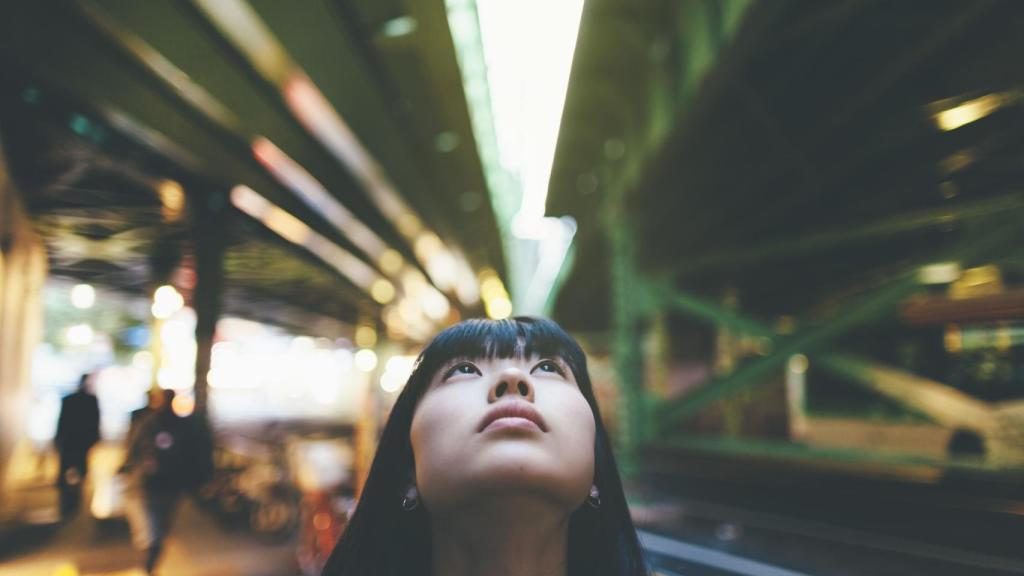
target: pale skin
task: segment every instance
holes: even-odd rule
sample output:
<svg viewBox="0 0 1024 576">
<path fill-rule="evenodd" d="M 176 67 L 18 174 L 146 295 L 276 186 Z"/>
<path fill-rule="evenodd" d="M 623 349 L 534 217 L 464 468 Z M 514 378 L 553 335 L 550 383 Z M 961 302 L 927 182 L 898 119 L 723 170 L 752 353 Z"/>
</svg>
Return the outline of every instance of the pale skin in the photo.
<svg viewBox="0 0 1024 576">
<path fill-rule="evenodd" d="M 411 437 L 415 459 L 415 483 L 432 527 L 434 576 L 566 576 L 569 517 L 585 500 L 593 483 L 595 424 L 593 414 L 569 369 L 560 358 L 526 358 L 496 359 L 457 359 L 440 368 L 418 406 L 412 422 Z M 539 423 L 512 416 L 486 421 L 500 410 L 528 404 Z"/>
</svg>

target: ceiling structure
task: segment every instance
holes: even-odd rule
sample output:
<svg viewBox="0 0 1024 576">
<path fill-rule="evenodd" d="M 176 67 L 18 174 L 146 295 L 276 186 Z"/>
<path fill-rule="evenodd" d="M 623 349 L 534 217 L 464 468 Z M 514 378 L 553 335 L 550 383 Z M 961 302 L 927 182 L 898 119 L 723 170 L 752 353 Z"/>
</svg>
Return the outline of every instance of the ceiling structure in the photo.
<svg viewBox="0 0 1024 576">
<path fill-rule="evenodd" d="M 2 20 L 3 85 L 0 124 L 12 171 L 51 252 L 51 272 L 142 295 L 173 267 L 189 260 L 191 230 L 187 216 L 168 217 L 168 194 L 187 197 L 189 206 L 227 207 L 224 311 L 335 336 L 357 321 L 380 321 L 406 292 L 430 293 L 434 322 L 481 313 L 476 272 L 490 268 L 505 276 L 501 245 L 474 139 L 443 2 L 328 0 L 304 4 L 303 10 L 268 0 L 213 2 L 90 0 L 5 3 Z M 261 202 L 262 212 L 246 211 L 238 195 Z"/>
<path fill-rule="evenodd" d="M 560 296 L 555 315 L 574 330 L 599 331 L 611 325 L 610 237 L 621 224 L 631 229 L 639 273 L 668 279 L 676 288 L 716 300 L 735 293 L 748 312 L 766 319 L 809 311 L 862 290 L 909 263 L 926 263 L 998 216 L 1020 219 L 1024 116 L 1024 73 L 1019 64 L 1024 48 L 1024 5 L 1010 1 L 946 1 L 898 4 L 858 0 L 823 3 L 806 0 L 762 2 L 632 2 L 611 0 L 586 4 L 551 181 L 548 215 L 572 215 L 579 223 L 574 269 Z M 1012 283 L 1024 279 L 1024 257 L 1017 242 L 1005 242 L 977 263 L 997 261 Z M 955 129 L 942 125 L 944 111 L 964 109 L 983 108 L 982 118 Z"/>
</svg>

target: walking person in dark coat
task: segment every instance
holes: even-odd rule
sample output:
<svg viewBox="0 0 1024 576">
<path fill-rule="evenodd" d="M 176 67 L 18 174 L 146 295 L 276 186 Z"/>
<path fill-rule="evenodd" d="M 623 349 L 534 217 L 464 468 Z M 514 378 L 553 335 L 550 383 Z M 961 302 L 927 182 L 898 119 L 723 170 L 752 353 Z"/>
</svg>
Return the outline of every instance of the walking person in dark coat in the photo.
<svg viewBox="0 0 1024 576">
<path fill-rule="evenodd" d="M 175 393 L 171 390 L 162 390 L 147 412 L 141 413 L 132 424 L 133 431 L 129 434 L 126 461 L 122 469 L 129 475 L 126 496 L 126 511 L 135 548 L 139 552 L 147 574 L 153 574 L 160 557 L 181 493 L 194 491 L 202 481 L 208 467 L 204 461 L 206 455 L 200 429 L 194 417 L 181 417 L 174 413 L 172 406 Z"/>
<path fill-rule="evenodd" d="M 88 470 L 88 454 L 93 445 L 97 443 L 100 437 L 99 427 L 100 417 L 97 397 L 88 390 L 91 380 L 91 374 L 81 375 L 77 391 L 63 398 L 56 433 L 55 442 L 60 458 L 60 473 L 58 481 L 62 517 L 67 517 L 77 511 L 81 500 L 81 489 Z"/>
</svg>

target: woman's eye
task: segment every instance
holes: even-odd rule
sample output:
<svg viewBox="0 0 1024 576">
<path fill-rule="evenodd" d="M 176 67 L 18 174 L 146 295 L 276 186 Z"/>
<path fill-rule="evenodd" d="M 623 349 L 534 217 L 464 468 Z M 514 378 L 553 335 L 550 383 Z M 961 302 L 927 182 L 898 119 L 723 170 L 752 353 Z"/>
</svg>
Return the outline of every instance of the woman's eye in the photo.
<svg viewBox="0 0 1024 576">
<path fill-rule="evenodd" d="M 544 372 L 553 373 L 561 375 L 564 375 L 564 370 L 555 362 L 550 360 L 546 360 L 541 362 L 536 365 L 535 369 Z"/>
<path fill-rule="evenodd" d="M 449 369 L 445 375 L 446 379 L 459 374 L 474 374 L 481 375 L 480 370 L 473 364 L 466 362 L 462 362 Z"/>
</svg>

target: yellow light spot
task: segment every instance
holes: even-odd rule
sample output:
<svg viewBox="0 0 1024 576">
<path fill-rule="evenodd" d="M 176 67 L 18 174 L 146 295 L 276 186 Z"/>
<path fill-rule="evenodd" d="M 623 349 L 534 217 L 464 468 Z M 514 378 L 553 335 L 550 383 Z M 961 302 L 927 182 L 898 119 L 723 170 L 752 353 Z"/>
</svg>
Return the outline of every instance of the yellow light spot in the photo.
<svg viewBox="0 0 1024 576">
<path fill-rule="evenodd" d="M 397 227 L 400 233 L 401 233 L 408 238 L 414 237 L 422 228 L 422 224 L 417 216 L 409 212 L 405 212 L 400 215 L 397 222 Z"/>
<path fill-rule="evenodd" d="M 485 306 L 488 316 L 493 319 L 501 319 L 508 318 L 512 312 L 512 305 L 510 299 L 503 297 L 498 297 L 486 301 Z"/>
<path fill-rule="evenodd" d="M 186 417 L 192 414 L 195 408 L 195 401 L 193 397 L 182 395 L 176 395 L 172 402 L 172 409 L 174 413 L 180 417 Z"/>
<path fill-rule="evenodd" d="M 165 180 L 158 186 L 158 194 L 162 205 L 161 214 L 165 221 L 174 221 L 180 218 L 184 211 L 186 197 L 180 183 L 170 180 Z"/>
<path fill-rule="evenodd" d="M 59 566 L 54 572 L 54 576 L 79 576 L 80 573 L 78 569 L 75 565 L 70 563 L 66 563 Z"/>
<path fill-rule="evenodd" d="M 369 348 L 374 346 L 377 342 L 377 333 L 373 326 L 366 325 L 362 325 L 356 328 L 354 337 L 356 345 L 362 348 Z"/>
<path fill-rule="evenodd" d="M 389 248 L 382 253 L 379 259 L 379 264 L 383 272 L 390 275 L 397 274 L 401 269 L 404 263 L 404 260 L 398 251 Z"/>
<path fill-rule="evenodd" d="M 392 301 L 395 296 L 395 289 L 391 282 L 382 278 L 375 281 L 374 282 L 371 287 L 371 295 L 374 300 L 380 304 L 386 304 Z"/>
<path fill-rule="evenodd" d="M 438 236 L 432 233 L 428 232 L 422 234 L 416 239 L 414 249 L 417 255 L 424 260 L 428 260 L 443 250 L 443 244 Z"/>
</svg>

